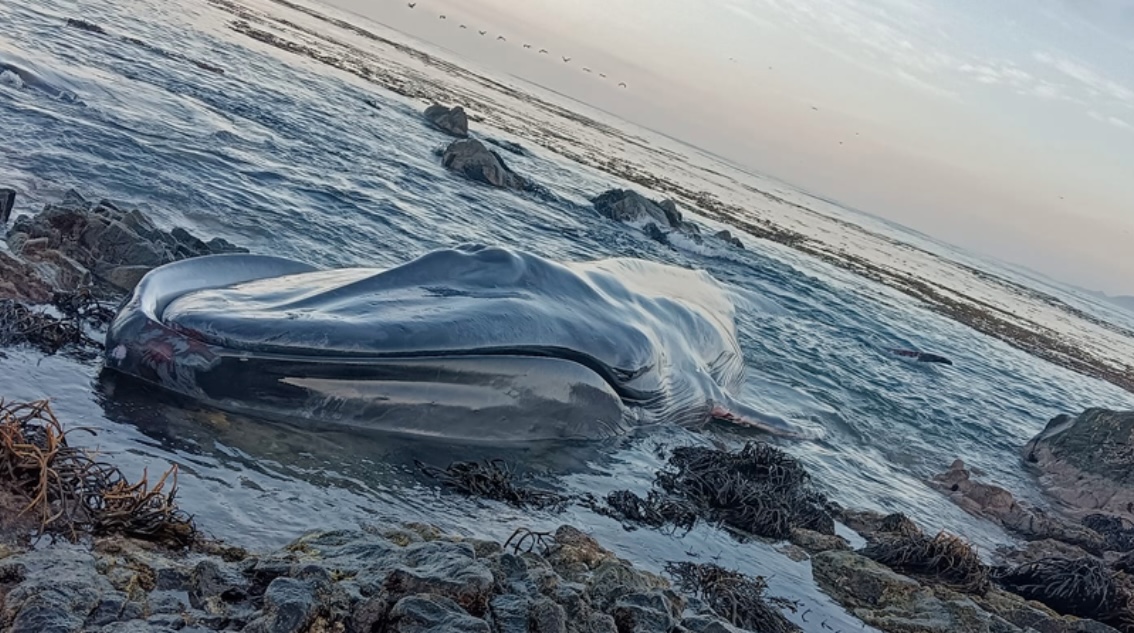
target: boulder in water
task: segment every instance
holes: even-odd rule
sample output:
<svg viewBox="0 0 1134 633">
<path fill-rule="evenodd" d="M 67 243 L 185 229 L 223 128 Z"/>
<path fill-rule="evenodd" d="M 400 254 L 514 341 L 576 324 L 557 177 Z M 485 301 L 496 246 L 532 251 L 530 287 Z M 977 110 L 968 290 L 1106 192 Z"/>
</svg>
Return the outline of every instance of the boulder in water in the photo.
<svg viewBox="0 0 1134 633">
<path fill-rule="evenodd" d="M 16 190 L 9 188 L 0 188 L 0 224 L 6 224 L 10 217 L 11 212 L 13 208 L 16 196 Z"/>
<path fill-rule="evenodd" d="M 731 234 L 730 230 L 722 230 L 713 234 L 716 238 L 732 245 L 743 250 L 744 247 L 743 242 L 738 238 Z"/>
<path fill-rule="evenodd" d="M 660 228 L 676 228 L 670 221 L 669 216 L 661 206 L 638 193 L 630 190 L 612 189 L 601 194 L 592 200 L 597 211 L 606 217 L 618 222 L 652 224 Z"/>
<path fill-rule="evenodd" d="M 1092 408 L 1075 417 L 1061 415 L 1051 420 L 1043 431 L 1025 445 L 1023 453 L 1025 460 L 1038 469 L 1040 483 L 1047 493 L 1082 514 L 1105 512 L 1129 520 L 1134 519 L 1134 411 L 1120 411 Z"/>
<path fill-rule="evenodd" d="M 442 157 L 442 166 L 476 181 L 496 187 L 520 190 L 527 190 L 533 187 L 527 180 L 508 168 L 500 156 L 475 139 L 465 139 L 452 142 L 445 150 Z"/>
<path fill-rule="evenodd" d="M 451 108 L 438 104 L 433 104 L 424 110 L 424 117 L 436 128 L 455 137 L 468 138 L 468 119 L 467 115 L 461 106 L 455 106 Z"/>
</svg>

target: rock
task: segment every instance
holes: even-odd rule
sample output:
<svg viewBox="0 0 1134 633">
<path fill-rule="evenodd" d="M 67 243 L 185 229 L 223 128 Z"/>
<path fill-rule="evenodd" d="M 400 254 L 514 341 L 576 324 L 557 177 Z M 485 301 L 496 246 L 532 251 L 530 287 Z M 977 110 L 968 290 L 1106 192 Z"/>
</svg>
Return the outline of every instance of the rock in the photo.
<svg viewBox="0 0 1134 633">
<path fill-rule="evenodd" d="M 527 156 L 528 152 L 518 143 L 496 139 L 486 138 L 487 142 L 515 155 L 522 156 Z"/>
<path fill-rule="evenodd" d="M 488 601 L 494 586 L 494 579 L 491 572 L 483 562 L 476 560 L 474 550 L 470 544 L 439 541 L 432 541 L 408 546 L 401 553 L 399 563 L 391 570 L 384 573 L 383 588 L 394 595 L 432 594 L 453 599 L 472 614 L 482 615 L 488 610 Z"/>
<path fill-rule="evenodd" d="M 531 606 L 528 617 L 529 633 L 567 633 L 567 627 L 566 614 L 564 608 L 546 597 L 538 600 Z"/>
<path fill-rule="evenodd" d="M 490 633 L 488 622 L 471 616 L 452 600 L 444 597 L 429 595 L 414 595 L 403 598 L 396 603 L 389 615 L 389 626 L 386 630 L 396 633 Z"/>
<path fill-rule="evenodd" d="M 131 290 L 145 272 L 155 267 L 184 258 L 228 252 L 248 252 L 218 238 L 204 242 L 178 227 L 169 233 L 160 230 L 139 210 L 123 211 L 107 200 L 93 205 L 76 192 L 70 190 L 59 203 L 46 205 L 41 212 L 33 216 L 19 216 L 7 236 L 9 246 L 45 284 L 56 290 L 70 291 L 94 281 L 101 282 L 106 294 L 115 295 Z"/>
<path fill-rule="evenodd" d="M 883 534 L 894 534 L 907 536 L 920 533 L 920 529 L 913 521 L 903 514 L 895 513 L 885 515 L 877 511 L 845 509 L 840 514 L 841 521 L 848 527 L 858 533 L 869 541 Z"/>
<path fill-rule="evenodd" d="M 673 227 L 665 210 L 658 204 L 631 190 L 611 189 L 594 198 L 592 202 L 599 213 L 612 220 L 627 223 L 652 223 L 658 227 L 668 229 Z"/>
<path fill-rule="evenodd" d="M 45 303 L 50 300 L 52 294 L 50 286 L 42 279 L 29 264 L 0 251 L 0 300 L 8 299 L 33 303 Z"/>
<path fill-rule="evenodd" d="M 995 588 L 982 595 L 960 594 L 941 587 L 923 587 L 918 583 L 856 553 L 841 551 L 830 551 L 817 554 L 812 558 L 813 575 L 820 588 L 864 622 L 883 631 L 930 633 L 956 631 L 979 633 L 1019 633 L 1041 631 L 1045 633 L 1098 632 L 1112 632 L 1111 628 L 1096 622 L 1059 615 L 1043 606 Z"/>
<path fill-rule="evenodd" d="M 657 204 L 662 210 L 665 215 L 668 225 L 672 227 L 680 227 L 683 223 L 682 215 L 675 202 L 671 199 L 665 199 Z"/>
<path fill-rule="evenodd" d="M 460 105 L 449 108 L 435 103 L 424 110 L 424 116 L 434 127 L 450 135 L 461 138 L 468 138 L 468 116 Z"/>
<path fill-rule="evenodd" d="M 297 633 L 307 630 L 315 615 L 317 604 L 313 584 L 292 578 L 280 577 L 271 582 L 264 595 L 264 616 L 248 625 L 244 630 L 253 633 Z"/>
<path fill-rule="evenodd" d="M 827 535 L 811 530 L 799 528 L 792 528 L 790 539 L 792 543 L 811 553 L 834 550 L 850 550 L 850 545 L 843 537 L 836 535 Z"/>
<path fill-rule="evenodd" d="M 727 622 L 708 616 L 699 615 L 684 618 L 681 623 L 681 626 L 692 633 L 742 633 L 741 629 L 735 627 Z"/>
<path fill-rule="evenodd" d="M 1040 472 L 1039 481 L 1045 492 L 1072 508 L 1085 513 L 1101 511 L 1130 520 L 1134 518 L 1134 412 L 1092 408 L 1075 417 L 1062 415 L 1052 419 L 1043 431 L 1025 445 L 1022 455 Z"/>
<path fill-rule="evenodd" d="M 493 630 L 497 633 L 528 633 L 529 619 L 529 612 L 532 602 L 527 596 L 506 594 L 493 597 L 490 603 L 490 612 L 492 616 Z"/>
<path fill-rule="evenodd" d="M 248 593 L 248 580 L 235 569 L 212 560 L 203 560 L 197 565 L 189 579 L 190 586 L 189 598 L 193 606 L 215 614 L 224 610 L 217 602 L 226 603 L 236 603 L 246 598 Z"/>
<path fill-rule="evenodd" d="M 600 611 L 610 611 L 617 601 L 624 596 L 637 593 L 647 593 L 653 590 L 668 588 L 668 582 L 662 578 L 644 571 L 636 569 L 626 562 L 615 560 L 608 560 L 600 564 L 593 572 L 587 583 L 587 590 L 593 605 Z"/>
<path fill-rule="evenodd" d="M 68 26 L 93 33 L 106 35 L 106 31 L 101 26 L 92 23 L 85 20 L 73 18 L 68 18 L 67 23 Z"/>
<path fill-rule="evenodd" d="M 1025 543 L 1022 548 L 1009 548 L 1001 547 L 997 552 L 999 559 L 1005 563 L 1016 565 L 1024 564 L 1048 558 L 1063 558 L 1074 559 L 1089 556 L 1088 552 L 1080 547 L 1052 539 L 1044 539 Z"/>
<path fill-rule="evenodd" d="M 3 601 L 3 611 L 0 615 L 0 629 L 14 633 L 62 633 L 80 630 L 89 616 L 102 605 L 104 597 L 117 594 L 110 583 L 96 571 L 94 556 L 89 553 L 73 547 L 28 552 L 8 559 L 7 564 L 19 563 L 24 569 L 23 580 L 7 591 Z"/>
<path fill-rule="evenodd" d="M 5 224 L 9 221 L 16 197 L 16 190 L 9 188 L 0 188 L 0 224 Z"/>
<path fill-rule="evenodd" d="M 729 230 L 722 230 L 713 234 L 714 237 L 730 244 L 738 248 L 744 249 L 743 242 L 738 238 L 732 235 Z"/>
<path fill-rule="evenodd" d="M 442 157 L 443 166 L 472 180 L 496 187 L 520 190 L 528 190 L 533 186 L 525 179 L 508 168 L 499 155 L 486 148 L 480 141 L 473 139 L 466 139 L 453 142 L 445 150 Z"/>
<path fill-rule="evenodd" d="M 676 604 L 660 591 L 629 594 L 619 599 L 611 611 L 619 632 L 648 633 L 667 633 L 676 625 L 678 617 L 684 605 Z"/>
<path fill-rule="evenodd" d="M 973 481 L 963 462 L 959 459 L 954 461 L 949 470 L 933 477 L 929 482 L 931 486 L 941 491 L 970 514 L 993 520 L 1009 530 L 1030 539 L 1053 539 L 1076 545 L 1097 554 L 1107 547 L 1106 539 L 1095 531 L 1057 516 L 1051 515 L 1038 508 L 1032 508 L 1016 500 L 1010 492 L 1000 487 Z"/>
</svg>

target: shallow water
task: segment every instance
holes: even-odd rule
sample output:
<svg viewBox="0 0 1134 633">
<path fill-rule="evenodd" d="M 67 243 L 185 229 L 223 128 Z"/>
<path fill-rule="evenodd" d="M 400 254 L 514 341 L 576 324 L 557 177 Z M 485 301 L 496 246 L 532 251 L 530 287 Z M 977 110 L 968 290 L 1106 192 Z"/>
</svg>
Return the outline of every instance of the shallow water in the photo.
<svg viewBox="0 0 1134 633">
<path fill-rule="evenodd" d="M 17 212 L 32 212 L 67 188 L 141 207 L 166 229 L 181 224 L 205 239 L 218 235 L 258 252 L 283 255 L 323 266 L 388 266 L 435 248 L 471 241 L 509 245 L 564 259 L 634 256 L 707 270 L 729 286 L 738 307 L 738 323 L 748 368 L 747 399 L 820 435 L 812 441 L 781 444 L 804 461 L 819 483 L 844 505 L 907 512 L 926 528 L 958 530 L 987 549 L 1008 539 L 999 530 L 967 516 L 921 482 L 959 456 L 1025 497 L 1035 498 L 1034 487 L 1016 460 L 1016 450 L 1054 415 L 1094 405 L 1134 407 L 1134 395 L 1053 366 L 929 312 L 902 295 L 778 246 L 748 238 L 746 252 L 714 247 L 684 250 L 665 247 L 595 214 L 585 198 L 618 183 L 546 152 L 506 157 L 512 167 L 549 187 L 554 197 L 522 195 L 477 186 L 445 172 L 433 153 L 447 138 L 421 123 L 418 104 L 321 69 L 307 60 L 255 46 L 223 27 L 229 16 L 202 2 L 119 3 L 49 1 L 0 4 L 0 62 L 20 67 L 41 82 L 0 80 L 0 123 L 7 160 L 0 161 L 0 183 L 20 189 Z M 624 532 L 615 522 L 574 507 L 562 514 L 520 511 L 445 494 L 413 472 L 412 459 L 438 464 L 475 456 L 468 449 L 290 428 L 206 410 L 98 378 L 98 366 L 16 349 L 0 362 L 0 395 L 12 399 L 50 397 L 64 422 L 96 428 L 98 437 L 79 439 L 110 453 L 128 474 L 180 465 L 181 502 L 209 532 L 245 545 L 280 544 L 308 528 L 353 525 L 382 518 L 417 519 L 504 539 L 517 527 L 550 528 L 564 521 L 584 525 L 629 558 L 655 568 L 672 559 L 720 557 L 725 564 L 771 576 L 772 591 L 804 600 L 832 625 L 860 626 L 816 592 L 806 564 L 795 564 L 763 544 L 739 545 L 718 531 L 702 527 L 683 537 L 647 531 Z M 661 462 L 656 446 L 744 439 L 752 435 L 716 426 L 703 434 L 680 429 L 580 446 L 537 446 L 510 456 L 563 489 L 601 494 L 620 487 L 644 491 Z M 952 368 L 906 362 L 881 351 L 887 346 L 915 346 L 952 357 Z M 72 15 L 106 26 L 109 37 L 63 26 Z M 162 55 L 116 36 L 136 37 L 178 54 Z M 195 66 L 192 59 L 222 66 L 223 76 Z"/>
</svg>

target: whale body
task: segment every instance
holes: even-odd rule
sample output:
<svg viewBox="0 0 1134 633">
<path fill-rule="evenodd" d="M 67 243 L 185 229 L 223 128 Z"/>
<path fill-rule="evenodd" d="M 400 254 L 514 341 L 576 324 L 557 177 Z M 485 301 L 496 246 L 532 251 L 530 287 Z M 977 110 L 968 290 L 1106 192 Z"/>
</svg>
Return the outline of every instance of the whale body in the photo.
<svg viewBox="0 0 1134 633">
<path fill-rule="evenodd" d="M 180 261 L 149 271 L 117 314 L 108 332 L 104 366 L 218 408 L 302 424 L 333 424 L 404 434 L 483 442 L 604 438 L 652 424 L 699 425 L 715 418 L 790 436 L 790 424 L 739 402 L 745 371 L 734 319 L 735 309 L 724 288 L 707 273 L 635 259 L 559 263 L 524 251 L 479 245 L 434 251 L 392 268 L 323 269 L 279 257 L 239 254 L 213 255 Z"/>
</svg>

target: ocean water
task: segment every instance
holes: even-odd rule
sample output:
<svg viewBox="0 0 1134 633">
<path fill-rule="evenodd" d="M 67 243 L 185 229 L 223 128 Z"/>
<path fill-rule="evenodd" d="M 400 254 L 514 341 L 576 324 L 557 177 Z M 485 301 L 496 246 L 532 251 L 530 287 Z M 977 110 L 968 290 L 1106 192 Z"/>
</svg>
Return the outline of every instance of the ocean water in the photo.
<svg viewBox="0 0 1134 633">
<path fill-rule="evenodd" d="M 1042 503 L 1016 451 L 1054 415 L 1091 406 L 1134 407 L 1134 396 L 1105 383 L 1064 370 L 932 313 L 904 295 L 780 246 L 743 235 L 746 251 L 710 245 L 670 248 L 596 215 L 587 198 L 624 182 L 506 134 L 474 125 L 481 134 L 520 141 L 530 150 L 523 156 L 504 154 L 513 168 L 545 185 L 553 196 L 519 194 L 482 187 L 445 172 L 434 152 L 449 140 L 420 121 L 422 105 L 313 62 L 266 47 L 226 28 L 232 14 L 204 1 L 84 2 L 0 3 L 0 62 L 21 70 L 0 73 L 0 184 L 21 190 L 16 213 L 33 212 L 69 188 L 145 210 L 165 229 L 180 225 L 207 239 L 218 235 L 260 253 L 284 255 L 322 266 L 391 266 L 436 248 L 474 241 L 526 249 L 560 260 L 634 256 L 708 271 L 728 286 L 735 302 L 748 371 L 745 399 L 810 431 L 814 439 L 777 443 L 804 461 L 821 487 L 843 505 L 909 513 L 928 530 L 947 529 L 965 535 L 986 550 L 1012 540 L 992 525 L 969 517 L 922 483 L 959 456 L 1019 495 Z M 656 570 L 668 560 L 709 560 L 770 577 L 772 592 L 800 599 L 836 628 L 861 626 L 814 588 L 809 570 L 763 543 L 741 544 L 704 525 L 687 535 L 623 530 L 616 522 L 575 507 L 562 514 L 524 511 L 449 495 L 413 472 L 413 458 L 437 464 L 481 455 L 464 448 L 306 431 L 207 410 L 100 378 L 97 364 L 12 349 L 0 363 L 0 396 L 10 399 L 50 398 L 65 423 L 96 428 L 98 435 L 73 437 L 108 454 L 130 476 L 180 465 L 180 501 L 209 533 L 248 546 L 280 545 L 307 529 L 349 526 L 386 519 L 425 520 L 473 534 L 505 538 L 517 527 L 548 529 L 566 521 L 583 526 L 627 557 Z M 736 444 L 757 436 L 722 426 L 699 432 L 673 428 L 599 444 L 536 447 L 509 455 L 552 487 L 600 494 L 623 487 L 643 492 L 662 463 L 658 447 L 713 442 Z M 916 235 L 720 164 L 723 171 L 888 236 L 868 247 L 905 253 L 895 242 L 917 243 L 942 260 L 955 260 L 1052 295 L 1104 318 L 1124 318 L 1080 293 Z M 953 367 L 909 363 L 884 352 L 886 346 L 917 347 L 952 357 Z M 107 28 L 106 36 L 65 26 L 67 17 L 80 17 Z M 223 67 L 225 74 L 210 73 L 192 60 Z"/>
</svg>

